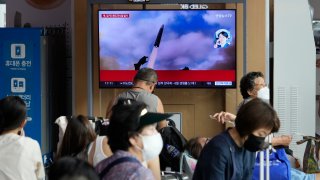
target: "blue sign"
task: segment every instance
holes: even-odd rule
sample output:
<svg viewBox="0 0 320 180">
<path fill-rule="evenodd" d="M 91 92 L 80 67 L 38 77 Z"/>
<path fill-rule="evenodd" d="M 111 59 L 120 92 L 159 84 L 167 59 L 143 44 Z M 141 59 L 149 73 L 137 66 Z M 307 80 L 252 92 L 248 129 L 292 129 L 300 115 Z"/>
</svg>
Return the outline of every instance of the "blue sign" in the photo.
<svg viewBox="0 0 320 180">
<path fill-rule="evenodd" d="M 40 46 L 41 28 L 0 28 L 0 98 L 11 95 L 19 96 L 26 102 L 28 121 L 24 129 L 26 136 L 30 137 L 38 141 L 41 147 L 41 73 L 41 55 Z"/>
</svg>

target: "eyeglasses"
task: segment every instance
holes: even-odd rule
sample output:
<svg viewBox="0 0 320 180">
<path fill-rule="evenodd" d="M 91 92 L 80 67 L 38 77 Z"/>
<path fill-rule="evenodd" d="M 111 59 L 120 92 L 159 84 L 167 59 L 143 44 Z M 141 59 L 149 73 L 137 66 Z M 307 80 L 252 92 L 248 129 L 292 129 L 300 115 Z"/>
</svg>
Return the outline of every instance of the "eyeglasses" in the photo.
<svg viewBox="0 0 320 180">
<path fill-rule="evenodd" d="M 264 83 L 260 83 L 262 84 L 254 84 L 254 86 L 253 90 L 256 90 L 257 91 L 265 87 L 268 87 L 268 84 Z"/>
<path fill-rule="evenodd" d="M 264 83 L 260 83 L 262 84 L 257 84 L 253 85 L 256 86 L 265 87 L 269 85 L 265 83 Z"/>
</svg>

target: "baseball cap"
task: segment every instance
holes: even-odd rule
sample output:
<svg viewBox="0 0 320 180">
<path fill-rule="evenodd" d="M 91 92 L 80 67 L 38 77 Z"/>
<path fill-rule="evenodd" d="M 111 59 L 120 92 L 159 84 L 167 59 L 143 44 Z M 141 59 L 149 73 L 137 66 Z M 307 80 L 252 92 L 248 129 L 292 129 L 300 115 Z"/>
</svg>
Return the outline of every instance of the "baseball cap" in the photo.
<svg viewBox="0 0 320 180">
<path fill-rule="evenodd" d="M 120 98 L 117 103 L 117 104 L 113 106 L 111 118 L 110 116 L 110 126 L 109 124 L 110 129 L 117 129 L 115 133 L 119 133 L 123 131 L 136 131 L 143 127 L 144 126 L 153 124 L 161 121 L 166 119 L 167 118 L 172 116 L 174 114 L 164 113 L 150 112 L 147 110 L 147 106 L 145 103 L 137 101 L 132 99 Z"/>
<path fill-rule="evenodd" d="M 166 113 L 160 113 L 152 112 L 148 112 L 146 108 L 144 108 L 141 112 L 139 125 L 140 127 L 143 126 L 152 124 L 166 119 L 172 116 L 174 114 Z"/>
</svg>

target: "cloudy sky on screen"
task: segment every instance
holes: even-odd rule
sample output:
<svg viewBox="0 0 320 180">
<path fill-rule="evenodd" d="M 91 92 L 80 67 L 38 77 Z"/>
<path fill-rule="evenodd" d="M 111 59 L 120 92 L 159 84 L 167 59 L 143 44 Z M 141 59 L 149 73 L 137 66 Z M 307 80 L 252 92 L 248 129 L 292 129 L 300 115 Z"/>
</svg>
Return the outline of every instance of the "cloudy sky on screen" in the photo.
<svg viewBox="0 0 320 180">
<path fill-rule="evenodd" d="M 235 11 L 221 10 L 209 11 L 194 10 L 174 11 L 170 10 L 156 11 L 147 10 L 145 11 L 99 11 L 99 27 L 100 65 L 101 69 L 116 70 L 134 70 L 134 64 L 138 62 L 141 57 L 150 55 L 159 30 L 163 23 L 164 29 L 154 69 L 161 70 L 176 70 L 188 67 L 192 70 L 229 69 L 235 69 Z M 225 29 L 230 31 L 232 37 L 231 44 L 228 48 L 213 49 L 215 32 L 220 29 Z M 101 18 L 102 14 L 129 14 L 129 18 Z"/>
</svg>

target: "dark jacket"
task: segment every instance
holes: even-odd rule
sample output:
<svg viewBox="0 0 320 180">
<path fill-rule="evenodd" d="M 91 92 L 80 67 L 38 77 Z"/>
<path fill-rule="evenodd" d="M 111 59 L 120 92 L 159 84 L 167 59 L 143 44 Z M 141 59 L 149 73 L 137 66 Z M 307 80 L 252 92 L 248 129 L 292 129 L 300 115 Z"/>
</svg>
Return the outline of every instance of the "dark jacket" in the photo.
<svg viewBox="0 0 320 180">
<path fill-rule="evenodd" d="M 243 147 L 239 148 L 233 140 L 227 130 L 213 138 L 204 148 L 202 151 L 196 166 L 195 172 L 193 178 L 195 180 L 251 180 L 254 167 L 255 159 L 255 153 L 246 150 Z"/>
</svg>

